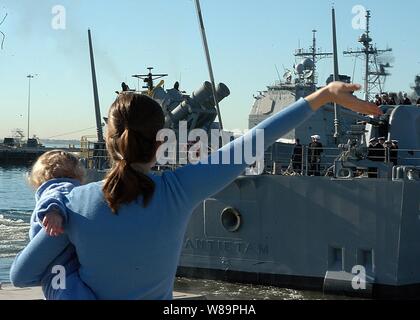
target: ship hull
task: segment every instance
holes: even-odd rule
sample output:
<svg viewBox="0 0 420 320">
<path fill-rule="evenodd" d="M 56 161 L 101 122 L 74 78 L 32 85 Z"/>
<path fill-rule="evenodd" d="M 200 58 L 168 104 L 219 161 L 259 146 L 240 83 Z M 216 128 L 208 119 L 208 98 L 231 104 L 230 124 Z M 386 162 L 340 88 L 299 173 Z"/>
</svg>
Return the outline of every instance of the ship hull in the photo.
<svg viewBox="0 0 420 320">
<path fill-rule="evenodd" d="M 397 181 L 378 179 L 337 180 L 328 178 L 314 177 L 260 176 L 256 177 L 241 177 L 220 193 L 202 203 L 195 211 L 187 228 L 182 255 L 180 261 L 179 275 L 279 286 L 300 289 L 322 290 L 335 279 L 332 275 L 357 276 L 358 266 L 363 266 L 369 290 L 352 287 L 351 276 L 348 284 L 340 284 L 338 279 L 335 285 L 337 293 L 374 296 L 396 297 L 410 295 L 419 295 L 420 279 L 420 211 L 419 197 L 420 183 L 415 181 Z M 221 213 L 228 207 L 235 208 L 240 214 L 239 230 L 229 232 L 229 224 L 222 224 Z"/>
</svg>

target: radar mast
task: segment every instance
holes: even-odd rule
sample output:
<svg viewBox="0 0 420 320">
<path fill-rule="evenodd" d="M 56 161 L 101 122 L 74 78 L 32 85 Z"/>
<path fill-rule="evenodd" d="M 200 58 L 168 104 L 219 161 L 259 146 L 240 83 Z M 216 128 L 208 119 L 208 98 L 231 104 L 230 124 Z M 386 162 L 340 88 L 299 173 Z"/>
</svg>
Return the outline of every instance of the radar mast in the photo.
<svg viewBox="0 0 420 320">
<path fill-rule="evenodd" d="M 311 71 L 310 77 L 308 77 L 308 83 L 314 85 L 312 86 L 316 86 L 317 82 L 316 71 L 316 66 L 318 61 L 324 58 L 332 57 L 334 53 L 331 53 L 321 52 L 319 48 L 317 48 L 317 40 L 316 36 L 317 30 L 313 29 L 315 30 L 312 30 L 313 36 L 313 41 L 312 46 L 308 49 L 310 50 L 300 49 L 296 50 L 295 54 L 294 55 L 295 57 L 304 58 L 308 58 L 312 59 L 313 63 L 312 73 Z"/>
<path fill-rule="evenodd" d="M 381 63 L 380 58 L 384 53 L 391 52 L 391 47 L 384 50 L 380 50 L 375 46 L 371 44 L 373 40 L 370 36 L 370 24 L 371 12 L 368 10 L 366 14 L 366 31 L 361 36 L 358 41 L 363 45 L 363 49 L 359 50 L 349 50 L 344 52 L 344 56 L 360 57 L 364 57 L 365 63 L 365 100 L 368 101 L 373 99 L 375 95 L 382 92 L 386 79 L 390 74 L 385 70 L 392 67 L 389 62 L 385 63 L 386 62 Z"/>
<path fill-rule="evenodd" d="M 147 84 L 144 86 L 143 85 L 143 89 L 148 89 L 150 93 L 151 91 L 152 93 L 155 88 L 154 83 L 154 81 L 168 76 L 168 74 L 153 74 L 152 71 L 155 68 L 151 67 L 148 67 L 149 73 L 147 74 L 140 74 L 134 75 L 131 77 L 137 78 L 139 81 L 142 80 Z M 139 92 L 140 90 L 140 84 L 138 90 Z"/>
</svg>

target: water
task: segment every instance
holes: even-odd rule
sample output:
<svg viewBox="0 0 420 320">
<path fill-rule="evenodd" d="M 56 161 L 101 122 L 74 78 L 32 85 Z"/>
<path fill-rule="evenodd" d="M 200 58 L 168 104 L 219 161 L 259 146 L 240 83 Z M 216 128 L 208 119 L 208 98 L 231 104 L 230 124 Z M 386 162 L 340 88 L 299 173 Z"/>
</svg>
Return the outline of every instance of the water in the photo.
<svg viewBox="0 0 420 320">
<path fill-rule="evenodd" d="M 35 203 L 34 198 L 34 190 L 27 184 L 26 179 L 28 168 L 22 167 L 0 167 L 0 282 L 6 283 L 9 282 L 9 270 L 15 256 L 28 242 L 28 233 L 30 216 Z M 276 299 L 280 300 L 325 299 L 335 299 L 338 297 L 327 296 L 317 293 L 261 286 L 232 284 L 219 281 L 178 278 L 175 284 L 175 290 L 195 294 L 206 295 L 207 299 Z"/>
<path fill-rule="evenodd" d="M 29 186 L 26 181 L 27 168 L 19 167 L 0 167 L 0 282 L 9 282 L 9 269 L 15 255 L 25 246 L 28 241 L 29 220 L 32 209 L 34 205 L 34 192 Z"/>
<path fill-rule="evenodd" d="M 41 143 L 46 147 L 49 148 L 68 148 L 71 146 L 76 148 L 80 148 L 80 142 L 76 143 L 75 141 L 67 141 L 69 142 L 61 141 L 54 141 L 56 142 L 50 141 L 49 141 Z"/>
</svg>

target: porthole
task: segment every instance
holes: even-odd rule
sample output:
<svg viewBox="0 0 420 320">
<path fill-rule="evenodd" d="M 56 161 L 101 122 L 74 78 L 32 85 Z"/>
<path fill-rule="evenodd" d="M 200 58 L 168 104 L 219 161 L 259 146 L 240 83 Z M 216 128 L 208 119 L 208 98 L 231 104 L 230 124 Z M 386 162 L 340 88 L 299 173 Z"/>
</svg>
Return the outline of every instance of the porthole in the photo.
<svg viewBox="0 0 420 320">
<path fill-rule="evenodd" d="M 227 231 L 232 232 L 237 232 L 241 226 L 242 221 L 241 214 L 235 209 L 231 207 L 228 207 L 223 210 L 220 217 L 221 217 L 221 222 L 223 226 Z"/>
</svg>

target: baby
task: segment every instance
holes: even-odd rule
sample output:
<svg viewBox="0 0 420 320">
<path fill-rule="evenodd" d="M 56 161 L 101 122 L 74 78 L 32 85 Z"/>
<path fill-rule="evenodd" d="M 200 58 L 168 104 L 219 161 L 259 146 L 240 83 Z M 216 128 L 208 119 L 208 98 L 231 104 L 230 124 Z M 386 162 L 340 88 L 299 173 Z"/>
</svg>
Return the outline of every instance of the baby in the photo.
<svg viewBox="0 0 420 320">
<path fill-rule="evenodd" d="M 43 154 L 34 164 L 29 175 L 29 181 L 31 185 L 37 189 L 35 197 L 36 199 L 36 208 L 33 213 L 31 219 L 30 239 L 32 239 L 40 230 L 43 225 L 46 229 L 47 233 L 51 236 L 58 236 L 64 232 L 63 225 L 65 213 L 65 209 L 62 205 L 61 199 L 56 197 L 70 193 L 73 188 L 82 184 L 85 176 L 85 172 L 78 159 L 73 154 L 58 150 L 54 150 Z"/>
<path fill-rule="evenodd" d="M 78 158 L 70 153 L 58 150 L 45 152 L 36 162 L 33 166 L 29 176 L 29 181 L 31 185 L 37 189 L 35 197 L 36 201 L 35 209 L 31 217 L 31 225 L 29 233 L 30 241 L 44 228 L 49 236 L 58 236 L 64 233 L 64 228 L 67 217 L 66 208 L 64 204 L 64 197 L 72 191 L 75 187 L 79 186 L 83 183 L 85 176 L 85 171 Z M 57 266 L 64 266 L 66 273 L 66 280 L 65 289 L 61 288 L 54 288 L 52 281 L 55 275 L 48 269 L 42 281 L 42 286 L 44 294 L 48 300 L 73 300 L 68 292 L 78 292 L 78 298 L 85 300 L 96 299 L 91 290 L 82 282 L 78 275 L 79 263 L 75 250 L 73 246 L 69 246 L 52 264 L 52 267 Z"/>
</svg>

